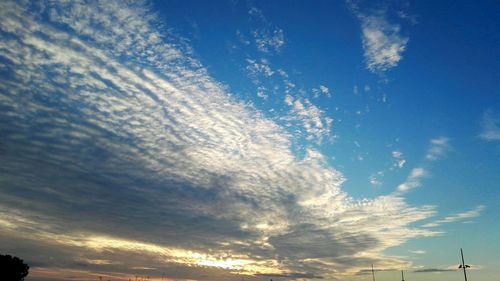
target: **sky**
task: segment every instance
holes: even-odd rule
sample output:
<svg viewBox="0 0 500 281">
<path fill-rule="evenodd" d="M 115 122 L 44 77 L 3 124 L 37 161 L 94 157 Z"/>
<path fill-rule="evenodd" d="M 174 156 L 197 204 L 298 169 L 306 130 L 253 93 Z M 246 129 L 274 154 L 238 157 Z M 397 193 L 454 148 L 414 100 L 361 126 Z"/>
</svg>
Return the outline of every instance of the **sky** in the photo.
<svg viewBox="0 0 500 281">
<path fill-rule="evenodd" d="M 500 277 L 500 221 L 500 59 L 499 1 L 291 1 L 189 0 L 149 1 L 1 1 L 0 13 L 0 253 L 18 256 L 31 266 L 27 281 L 66 280 L 192 280 L 322 280 L 369 281 L 373 264 L 378 280 L 401 280 L 400 270 L 405 270 L 405 280 L 447 281 L 460 279 L 460 247 L 464 252 L 469 280 L 484 281 Z"/>
</svg>

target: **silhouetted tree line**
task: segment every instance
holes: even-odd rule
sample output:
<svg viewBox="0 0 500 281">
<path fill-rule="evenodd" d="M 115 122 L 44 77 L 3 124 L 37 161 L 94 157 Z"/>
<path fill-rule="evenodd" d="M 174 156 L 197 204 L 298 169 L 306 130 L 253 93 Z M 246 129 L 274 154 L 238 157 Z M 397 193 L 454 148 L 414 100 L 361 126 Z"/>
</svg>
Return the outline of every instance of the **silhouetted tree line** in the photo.
<svg viewBox="0 0 500 281">
<path fill-rule="evenodd" d="M 11 281 L 23 281 L 28 274 L 29 270 L 29 266 L 23 262 L 23 260 L 17 257 L 9 255 L 4 255 L 0 254 L 0 280 Z"/>
</svg>

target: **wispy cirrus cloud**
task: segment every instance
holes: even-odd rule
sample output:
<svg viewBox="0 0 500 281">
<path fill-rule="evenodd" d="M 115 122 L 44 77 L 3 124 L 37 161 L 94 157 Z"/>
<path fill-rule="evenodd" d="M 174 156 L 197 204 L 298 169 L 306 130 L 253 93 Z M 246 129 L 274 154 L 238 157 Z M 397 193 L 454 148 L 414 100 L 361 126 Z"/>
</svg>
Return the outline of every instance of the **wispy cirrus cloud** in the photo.
<svg viewBox="0 0 500 281">
<path fill-rule="evenodd" d="M 30 264 L 38 264 L 38 278 L 45 276 L 56 278 L 62 272 L 85 273 L 90 276 L 97 271 L 113 276 L 147 270 L 150 276 L 161 274 L 160 268 L 169 270 L 170 278 L 206 280 L 210 276 L 217 276 L 219 280 L 235 279 L 232 274 L 321 277 L 355 274 L 367 264 L 376 262 L 383 268 L 393 268 L 408 264 L 406 260 L 381 254 L 385 249 L 399 245 L 412 238 L 436 235 L 434 231 L 411 226 L 416 222 L 436 214 L 433 206 L 411 206 L 397 194 L 361 200 L 354 199 L 341 189 L 345 178 L 340 172 L 328 166 L 320 152 L 308 148 L 305 158 L 293 155 L 289 132 L 244 103 L 233 98 L 192 55 L 189 47 L 161 28 L 162 24 L 143 2 L 125 3 L 119 1 L 30 3 L 5 1 L 0 4 L 0 107 L 0 132 L 2 139 L 0 176 L 0 234 L 0 240 L 6 251 L 29 257 Z M 328 133 L 331 123 L 319 109 L 306 100 L 290 98 L 290 106 L 312 136 L 319 138 Z"/>
<path fill-rule="evenodd" d="M 445 265 L 433 268 L 423 268 L 415 270 L 412 272 L 419 273 L 435 273 L 439 274 L 440 273 L 457 271 L 461 270 L 458 265 Z M 472 265 L 471 263 L 470 268 L 466 269 L 468 270 L 477 270 L 482 268 L 482 266 L 480 265 Z"/>
<path fill-rule="evenodd" d="M 449 151 L 451 147 L 449 143 L 449 138 L 442 136 L 434 139 L 431 139 L 430 142 L 428 150 L 426 154 L 425 159 L 431 161 L 435 161 L 444 156 L 445 153 Z"/>
<path fill-rule="evenodd" d="M 423 250 L 411 250 L 410 252 L 414 254 L 420 254 L 418 255 L 424 254 L 427 252 Z"/>
<path fill-rule="evenodd" d="M 485 207 L 484 205 L 480 205 L 475 208 L 471 210 L 465 212 L 452 215 L 448 216 L 443 219 L 434 221 L 430 223 L 425 224 L 424 227 L 435 227 L 439 226 L 443 224 L 451 223 L 461 221 L 466 221 L 473 218 L 479 217 L 483 211 L 484 211 Z"/>
<path fill-rule="evenodd" d="M 425 177 L 427 176 L 427 171 L 423 168 L 419 167 L 417 168 L 413 168 L 410 173 L 405 182 L 404 182 L 397 187 L 397 191 L 400 192 L 407 192 L 413 189 L 421 186 L 421 180 Z"/>
<path fill-rule="evenodd" d="M 371 174 L 368 179 L 371 185 L 374 186 L 381 186 L 383 185 L 382 178 L 389 172 L 401 169 L 403 168 L 406 162 L 401 151 L 397 150 L 392 150 L 391 153 L 392 159 L 391 163 L 389 167 L 383 170 L 381 170 Z M 409 185 L 411 180 L 415 181 L 415 179 L 409 179 L 412 177 L 410 176 L 405 183 L 401 184 L 404 185 Z"/>
<path fill-rule="evenodd" d="M 480 134 L 480 138 L 486 141 L 499 141 L 500 139 L 500 115 L 495 113 L 495 112 L 490 109 L 491 110 L 486 110 L 483 114 L 481 124 L 482 130 Z"/>
<path fill-rule="evenodd" d="M 441 137 L 430 139 L 428 148 L 425 155 L 425 160 L 429 162 L 435 161 L 446 155 L 444 154 L 452 149 L 449 143 L 449 138 L 442 136 Z M 427 168 L 421 167 L 417 167 L 412 169 L 405 182 L 404 182 L 397 187 L 397 191 L 405 193 L 422 185 L 422 179 L 428 176 L 429 173 Z M 406 162 L 402 157 L 402 153 L 396 150 L 392 152 L 393 157 L 397 160 L 394 167 L 402 168 Z"/>
</svg>

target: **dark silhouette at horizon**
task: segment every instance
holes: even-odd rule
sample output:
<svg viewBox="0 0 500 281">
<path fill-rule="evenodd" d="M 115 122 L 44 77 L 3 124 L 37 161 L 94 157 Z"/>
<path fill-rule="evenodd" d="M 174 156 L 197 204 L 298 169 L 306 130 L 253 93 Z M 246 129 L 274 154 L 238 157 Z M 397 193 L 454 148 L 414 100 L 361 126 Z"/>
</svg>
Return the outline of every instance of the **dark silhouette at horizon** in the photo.
<svg viewBox="0 0 500 281">
<path fill-rule="evenodd" d="M 9 255 L 4 255 L 0 254 L 0 279 L 8 281 L 24 281 L 24 278 L 28 275 L 29 271 L 29 265 L 25 264 L 23 260 L 17 257 Z"/>
</svg>

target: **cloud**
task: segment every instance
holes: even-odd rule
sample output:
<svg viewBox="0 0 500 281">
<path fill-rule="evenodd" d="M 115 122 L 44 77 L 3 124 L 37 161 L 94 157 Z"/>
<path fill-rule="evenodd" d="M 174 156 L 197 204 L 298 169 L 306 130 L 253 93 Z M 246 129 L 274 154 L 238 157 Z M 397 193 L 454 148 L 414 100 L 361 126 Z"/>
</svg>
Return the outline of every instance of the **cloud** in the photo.
<svg viewBox="0 0 500 281">
<path fill-rule="evenodd" d="M 262 78 L 266 79 L 272 76 L 274 72 L 271 68 L 267 59 L 261 59 L 260 62 L 250 59 L 246 59 L 247 64 L 246 68 L 249 74 L 250 79 L 251 79 L 253 84 L 257 87 L 256 92 L 257 90 L 257 96 L 266 100 L 268 99 L 267 89 L 262 82 Z"/>
<path fill-rule="evenodd" d="M 442 268 L 426 268 L 422 269 L 415 270 L 412 272 L 419 273 L 438 273 L 443 272 L 456 271 L 456 269 Z"/>
<path fill-rule="evenodd" d="M 267 89 L 263 86 L 259 86 L 257 89 L 257 96 L 266 100 L 268 97 L 268 96 L 266 92 Z"/>
<path fill-rule="evenodd" d="M 450 145 L 449 144 L 449 139 L 446 137 L 441 136 L 441 137 L 436 138 L 430 140 L 430 145 L 426 154 L 425 158 L 429 161 L 435 161 L 442 157 L 445 153 L 451 149 Z"/>
<path fill-rule="evenodd" d="M 393 151 L 391 152 L 393 153 L 391 153 L 393 157 L 398 159 L 401 158 L 403 154 L 401 154 L 403 153 L 397 150 Z"/>
<path fill-rule="evenodd" d="M 421 179 L 425 177 L 427 174 L 426 170 L 424 168 L 418 167 L 420 168 L 415 168 L 411 170 L 410 174 L 407 178 L 405 182 L 399 185 L 397 189 L 400 192 L 407 192 L 410 190 L 421 186 Z"/>
<path fill-rule="evenodd" d="M 381 171 L 380 171 L 375 174 L 370 175 L 369 180 L 370 184 L 376 186 L 381 186 L 383 184 L 379 178 L 380 177 L 381 177 L 385 174 Z"/>
<path fill-rule="evenodd" d="M 345 178 L 340 172 L 328 166 L 322 154 L 313 149 L 307 149 L 305 157 L 298 157 L 293 153 L 291 136 L 288 131 L 253 108 L 232 97 L 225 87 L 209 76 L 207 71 L 193 55 L 190 47 L 164 29 L 147 4 L 139 2 L 125 4 L 121 1 L 31 3 L 4 0 L 0 5 L 0 108 L 0 130 L 2 137 L 0 176 L 0 244 L 5 245 L 4 250 L 29 259 L 29 264 L 37 264 L 37 278 L 53 280 L 66 274 L 95 277 L 94 272 L 125 278 L 141 270 L 148 270 L 148 276 L 162 275 L 153 268 L 165 269 L 171 279 L 232 280 L 235 272 L 252 275 L 267 274 L 330 277 L 354 274 L 370 263 L 378 263 L 383 269 L 410 264 L 400 258 L 381 254 L 386 248 L 398 246 L 412 238 L 434 236 L 437 232 L 412 226 L 417 222 L 433 216 L 436 212 L 434 206 L 411 206 L 398 194 L 370 199 L 354 199 L 341 188 Z M 292 112 L 310 136 L 319 138 L 329 133 L 331 123 L 321 110 L 306 100 L 286 97 Z"/>
<path fill-rule="evenodd" d="M 359 94 L 359 90 L 357 85 L 354 85 L 353 88 L 353 93 L 354 95 L 358 95 Z"/>
<path fill-rule="evenodd" d="M 250 7 L 249 14 L 254 21 L 261 27 L 252 31 L 253 36 L 258 50 L 263 53 L 269 53 L 274 52 L 279 53 L 285 44 L 285 40 L 284 33 L 282 29 L 277 27 L 270 23 L 264 15 L 261 10 L 255 7 Z"/>
<path fill-rule="evenodd" d="M 400 25 L 388 21 L 386 9 L 369 9 L 366 7 L 361 7 L 354 1 L 347 1 L 355 16 L 360 20 L 362 32 L 362 42 L 364 51 L 364 55 L 367 69 L 375 73 L 381 73 L 397 66 L 402 59 L 402 55 L 406 48 L 409 38 L 401 35 L 401 29 Z"/>
<path fill-rule="evenodd" d="M 271 51 L 279 52 L 285 43 L 284 33 L 282 29 L 277 28 L 271 31 L 264 29 L 256 30 L 251 34 L 253 34 L 257 47 L 261 52 L 267 53 Z"/>
<path fill-rule="evenodd" d="M 486 110 L 483 114 L 481 123 L 482 131 L 479 136 L 480 136 L 480 138 L 486 141 L 499 141 L 500 139 L 500 116 L 491 110 Z"/>
<path fill-rule="evenodd" d="M 243 45 L 250 45 L 250 43 L 251 43 L 243 33 L 239 30 L 236 31 L 236 36 L 239 42 Z"/>
<path fill-rule="evenodd" d="M 312 91 L 312 93 L 314 98 L 317 98 L 322 94 L 328 97 L 331 97 L 330 89 L 327 87 L 323 85 L 321 85 L 317 88 L 313 88 Z"/>
<path fill-rule="evenodd" d="M 400 30 L 399 25 L 391 24 L 383 17 L 379 16 L 361 16 L 362 28 L 362 39 L 366 64 L 368 69 L 373 72 L 383 72 L 388 70 L 397 66 L 400 60 L 402 60 L 402 54 L 405 50 L 409 38 L 403 37 L 399 34 Z"/>
<path fill-rule="evenodd" d="M 278 278 L 301 279 L 323 279 L 323 277 L 312 274 L 296 273 L 285 273 L 283 274 L 258 274 L 255 276 L 260 276 L 270 278 Z"/>
<path fill-rule="evenodd" d="M 485 207 L 484 205 L 480 205 L 475 208 L 475 209 L 461 213 L 460 213 L 445 217 L 444 219 L 433 221 L 435 222 L 428 223 L 423 226 L 425 227 L 436 227 L 446 223 L 450 223 L 455 222 L 467 220 L 480 216 L 483 211 L 484 211 Z"/>
<path fill-rule="evenodd" d="M 378 172 L 371 174 L 368 179 L 369 179 L 370 184 L 376 186 L 380 186 L 384 183 L 381 180 L 381 178 L 385 176 L 386 171 L 378 171 Z"/>
<path fill-rule="evenodd" d="M 420 254 L 418 255 L 422 254 L 424 254 L 427 252 L 423 250 L 411 250 L 410 252 L 414 254 Z"/>
<path fill-rule="evenodd" d="M 403 153 L 400 151 L 396 150 L 391 152 L 393 159 L 394 157 L 395 162 L 393 165 L 393 167 L 396 167 L 400 169 L 403 168 L 407 160 L 403 159 Z"/>
<path fill-rule="evenodd" d="M 252 76 L 262 75 L 265 77 L 269 77 L 273 75 L 274 71 L 270 68 L 269 63 L 266 59 L 261 59 L 260 63 L 254 60 L 248 59 L 246 60 L 248 64 L 247 69 Z"/>
<path fill-rule="evenodd" d="M 373 269 L 373 271 L 372 270 L 371 268 L 367 269 L 364 269 L 357 273 L 357 275 L 372 275 L 372 272 L 385 272 L 397 271 L 400 270 L 396 268 L 382 269 Z"/>
<path fill-rule="evenodd" d="M 285 104 L 291 108 L 290 114 L 282 119 L 289 121 L 300 121 L 304 129 L 307 134 L 306 139 L 309 140 L 315 140 L 320 144 L 324 138 L 330 136 L 331 128 L 333 121 L 333 119 L 327 116 L 324 111 L 313 105 L 309 99 L 294 98 L 288 94 L 285 97 Z"/>
</svg>

